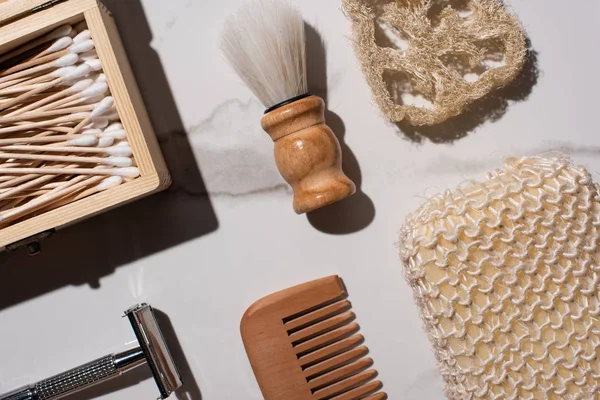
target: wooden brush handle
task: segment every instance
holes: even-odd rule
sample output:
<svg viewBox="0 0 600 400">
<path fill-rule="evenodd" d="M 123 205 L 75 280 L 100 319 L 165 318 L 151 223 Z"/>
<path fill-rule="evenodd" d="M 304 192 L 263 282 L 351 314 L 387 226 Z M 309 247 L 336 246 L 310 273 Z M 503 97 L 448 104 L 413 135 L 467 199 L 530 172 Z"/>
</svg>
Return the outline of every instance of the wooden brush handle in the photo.
<svg viewBox="0 0 600 400">
<path fill-rule="evenodd" d="M 275 159 L 280 172 L 286 181 L 291 185 L 294 192 L 294 209 L 296 213 L 303 214 L 341 200 L 354 194 L 356 190 L 354 183 L 342 172 L 342 158 L 340 144 L 332 131 L 325 123 L 325 105 L 323 100 L 316 96 L 309 96 L 278 108 L 266 114 L 262 120 L 262 127 L 271 137 L 275 144 Z"/>
</svg>

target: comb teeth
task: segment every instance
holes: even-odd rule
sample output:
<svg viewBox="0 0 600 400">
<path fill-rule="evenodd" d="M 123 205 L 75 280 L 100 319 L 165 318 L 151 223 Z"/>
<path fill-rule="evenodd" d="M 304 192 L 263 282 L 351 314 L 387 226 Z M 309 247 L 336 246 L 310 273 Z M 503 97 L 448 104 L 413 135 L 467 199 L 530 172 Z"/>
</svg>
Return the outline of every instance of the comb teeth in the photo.
<svg viewBox="0 0 600 400">
<path fill-rule="evenodd" d="M 372 359 L 366 357 L 369 349 L 363 345 L 364 337 L 358 333 L 359 327 L 354 321 L 356 317 L 354 313 L 350 311 L 351 305 L 349 301 L 344 299 L 315 308 L 311 309 L 307 312 L 283 319 L 284 325 L 314 399 L 323 400 L 382 400 L 387 398 L 385 393 L 378 392 L 382 387 L 382 383 L 375 379 L 378 373 L 373 369 L 369 369 L 373 364 Z"/>
</svg>

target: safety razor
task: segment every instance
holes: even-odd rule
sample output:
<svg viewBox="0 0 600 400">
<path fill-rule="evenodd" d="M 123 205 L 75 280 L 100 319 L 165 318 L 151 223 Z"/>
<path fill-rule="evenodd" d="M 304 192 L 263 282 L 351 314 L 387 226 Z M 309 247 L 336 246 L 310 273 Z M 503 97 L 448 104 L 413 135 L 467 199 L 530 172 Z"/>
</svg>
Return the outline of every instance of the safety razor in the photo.
<svg viewBox="0 0 600 400">
<path fill-rule="evenodd" d="M 105 381 L 112 379 L 137 367 L 147 363 L 151 371 L 160 393 L 159 399 L 166 399 L 177 389 L 182 385 L 180 375 L 163 337 L 152 308 L 147 304 L 139 304 L 125 311 L 125 315 L 129 320 L 139 343 L 139 347 L 116 354 L 111 354 L 52 377 L 1 396 L 0 400 L 49 400 L 60 399 Z"/>
</svg>

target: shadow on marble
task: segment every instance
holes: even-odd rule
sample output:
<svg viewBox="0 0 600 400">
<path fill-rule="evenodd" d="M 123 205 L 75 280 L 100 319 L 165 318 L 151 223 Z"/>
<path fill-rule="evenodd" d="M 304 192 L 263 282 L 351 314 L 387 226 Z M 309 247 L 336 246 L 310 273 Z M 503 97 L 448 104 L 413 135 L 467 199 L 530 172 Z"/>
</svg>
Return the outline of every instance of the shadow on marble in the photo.
<svg viewBox="0 0 600 400">
<path fill-rule="evenodd" d="M 154 309 L 156 318 L 160 326 L 162 333 L 180 373 L 181 378 L 183 382 L 183 386 L 175 392 L 177 400 L 202 400 L 202 396 L 201 391 L 193 374 L 173 325 L 167 314 L 158 309 Z"/>
<path fill-rule="evenodd" d="M 326 104 L 326 121 L 338 138 L 342 149 L 343 165 L 344 172 L 357 186 L 356 194 L 347 199 L 307 214 L 308 220 L 312 226 L 322 232 L 330 234 L 347 234 L 359 231 L 370 225 L 375 217 L 375 206 L 371 199 L 362 190 L 362 174 L 357 158 L 344 140 L 345 132 L 345 126 L 343 120 L 336 114 L 327 108 L 328 100 L 327 61 L 326 46 L 319 32 L 310 25 L 306 23 L 307 61 L 307 69 L 309 92 L 323 98 Z"/>
<path fill-rule="evenodd" d="M 527 100 L 538 80 L 540 75 L 538 64 L 538 54 L 531 46 L 531 42 L 527 38 L 528 57 L 521 73 L 511 84 L 492 92 L 487 96 L 473 103 L 465 112 L 438 125 L 415 127 L 402 122 L 395 124 L 399 130 L 399 134 L 403 134 L 406 139 L 416 143 L 422 143 L 426 140 L 436 143 L 452 143 L 457 140 L 464 138 L 478 127 L 486 122 L 494 122 L 500 120 L 507 112 L 511 103 Z"/>
<path fill-rule="evenodd" d="M 180 373 L 184 385 L 176 392 L 174 397 L 180 400 L 202 400 L 202 396 L 199 388 L 193 375 L 175 331 L 170 319 L 167 314 L 155 308 L 154 311 L 162 333 Z M 83 400 L 99 398 L 114 392 L 117 392 L 136 385 L 146 380 L 153 379 L 150 369 L 147 364 L 135 369 L 121 376 L 97 385 L 69 397 L 70 400 Z"/>
<path fill-rule="evenodd" d="M 113 11 L 120 33 L 174 182 L 171 188 L 165 192 L 142 199 L 61 230 L 55 235 L 42 243 L 42 253 L 34 257 L 28 257 L 24 250 L 13 253 L 0 253 L 0 269 L 16 284 L 0 291 L 0 310 L 68 285 L 88 284 L 94 288 L 100 288 L 100 279 L 113 273 L 116 268 L 208 234 L 218 229 L 218 221 L 193 152 L 158 55 L 151 47 L 152 35 L 140 0 L 105 0 L 105 4 Z"/>
</svg>

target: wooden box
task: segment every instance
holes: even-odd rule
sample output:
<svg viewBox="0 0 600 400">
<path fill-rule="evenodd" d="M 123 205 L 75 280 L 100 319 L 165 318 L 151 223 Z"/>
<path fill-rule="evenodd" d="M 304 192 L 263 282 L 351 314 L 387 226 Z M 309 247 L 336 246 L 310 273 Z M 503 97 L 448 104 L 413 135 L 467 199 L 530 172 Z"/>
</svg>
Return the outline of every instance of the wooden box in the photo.
<svg viewBox="0 0 600 400">
<path fill-rule="evenodd" d="M 40 215 L 32 217 L 16 224 L 0 229 L 0 249 L 17 247 L 22 244 L 35 243 L 36 237 L 43 236 L 45 232 L 57 230 L 78 221 L 147 195 L 166 189 L 170 183 L 170 178 L 161 152 L 115 24 L 109 11 L 100 3 L 95 0 L 0 0 L 0 56 L 13 49 L 64 24 L 75 24 L 85 20 L 90 31 L 118 112 L 140 172 L 140 177 L 115 188 L 85 198 Z"/>
</svg>

